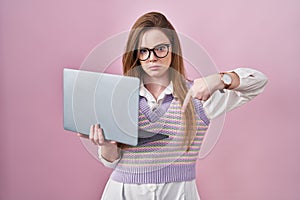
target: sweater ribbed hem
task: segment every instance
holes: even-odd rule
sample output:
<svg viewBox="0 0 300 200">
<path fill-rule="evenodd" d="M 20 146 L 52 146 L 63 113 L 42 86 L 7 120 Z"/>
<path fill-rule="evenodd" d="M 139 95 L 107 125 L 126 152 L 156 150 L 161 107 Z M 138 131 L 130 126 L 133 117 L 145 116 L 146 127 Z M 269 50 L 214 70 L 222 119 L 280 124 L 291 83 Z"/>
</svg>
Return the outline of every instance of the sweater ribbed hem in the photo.
<svg viewBox="0 0 300 200">
<path fill-rule="evenodd" d="M 195 164 L 189 164 L 185 165 L 170 165 L 165 167 L 158 170 L 151 171 L 147 172 L 137 172 L 135 173 L 122 170 L 120 170 L 116 168 L 111 175 L 111 179 L 118 182 L 133 184 L 155 184 L 173 182 L 189 181 L 195 179 Z"/>
</svg>

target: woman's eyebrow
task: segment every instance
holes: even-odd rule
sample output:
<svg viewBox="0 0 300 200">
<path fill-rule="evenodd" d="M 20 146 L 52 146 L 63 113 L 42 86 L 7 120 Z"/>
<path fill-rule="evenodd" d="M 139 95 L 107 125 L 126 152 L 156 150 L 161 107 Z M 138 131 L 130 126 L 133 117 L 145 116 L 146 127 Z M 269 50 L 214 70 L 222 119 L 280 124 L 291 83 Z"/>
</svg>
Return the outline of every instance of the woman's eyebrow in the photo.
<svg viewBox="0 0 300 200">
<path fill-rule="evenodd" d="M 169 44 L 169 42 L 162 42 L 160 43 L 159 43 L 155 45 L 151 48 L 150 47 L 140 46 L 139 48 L 141 49 L 146 48 L 151 49 L 156 47 L 160 45 L 167 44 Z"/>
</svg>

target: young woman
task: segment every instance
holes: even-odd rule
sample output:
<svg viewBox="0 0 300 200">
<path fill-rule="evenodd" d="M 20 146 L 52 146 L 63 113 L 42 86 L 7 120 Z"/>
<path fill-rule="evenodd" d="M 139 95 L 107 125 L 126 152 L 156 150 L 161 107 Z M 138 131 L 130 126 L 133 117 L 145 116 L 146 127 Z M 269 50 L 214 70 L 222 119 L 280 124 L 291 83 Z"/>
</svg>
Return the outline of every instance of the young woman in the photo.
<svg viewBox="0 0 300 200">
<path fill-rule="evenodd" d="M 105 166 L 115 168 L 105 188 L 102 198 L 106 200 L 132 199 L 154 199 L 171 200 L 184 199 L 193 200 L 200 199 L 197 190 L 195 180 L 195 165 L 202 142 L 210 120 L 247 102 L 257 95 L 262 92 L 267 81 L 265 75 L 258 71 L 246 68 L 241 68 L 228 72 L 215 74 L 197 79 L 192 82 L 186 79 L 181 49 L 178 36 L 174 28 L 163 14 L 155 12 L 143 14 L 134 24 L 130 32 L 125 52 L 123 56 L 123 75 L 139 77 L 141 81 L 140 93 L 139 128 L 170 136 L 164 139 L 147 143 L 136 147 L 118 144 L 113 141 L 106 141 L 102 134 L 102 130 L 99 125 L 91 125 L 89 138 L 94 144 L 99 146 L 99 157 Z"/>
</svg>

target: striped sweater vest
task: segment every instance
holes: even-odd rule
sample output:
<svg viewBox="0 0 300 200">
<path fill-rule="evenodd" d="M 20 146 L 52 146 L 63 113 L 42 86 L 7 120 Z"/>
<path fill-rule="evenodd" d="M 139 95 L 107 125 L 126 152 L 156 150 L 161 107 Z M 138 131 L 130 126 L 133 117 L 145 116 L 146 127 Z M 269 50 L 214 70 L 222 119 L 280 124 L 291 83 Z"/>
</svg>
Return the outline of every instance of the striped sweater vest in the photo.
<svg viewBox="0 0 300 200">
<path fill-rule="evenodd" d="M 182 123 L 181 105 L 179 101 L 171 95 L 167 95 L 159 108 L 151 112 L 146 100 L 142 97 L 140 98 L 139 121 L 139 128 L 149 131 L 168 135 L 169 137 L 162 140 L 150 142 L 137 147 L 131 146 L 122 149 L 122 158 L 113 172 L 111 176 L 112 180 L 124 183 L 144 184 L 147 183 L 161 183 L 187 181 L 195 179 L 195 170 L 196 162 L 204 136 L 209 124 L 209 121 L 204 112 L 201 102 L 198 100 L 194 100 L 194 102 L 196 113 L 196 135 L 192 142 L 189 151 L 182 145 L 184 137 L 184 127 Z"/>
</svg>

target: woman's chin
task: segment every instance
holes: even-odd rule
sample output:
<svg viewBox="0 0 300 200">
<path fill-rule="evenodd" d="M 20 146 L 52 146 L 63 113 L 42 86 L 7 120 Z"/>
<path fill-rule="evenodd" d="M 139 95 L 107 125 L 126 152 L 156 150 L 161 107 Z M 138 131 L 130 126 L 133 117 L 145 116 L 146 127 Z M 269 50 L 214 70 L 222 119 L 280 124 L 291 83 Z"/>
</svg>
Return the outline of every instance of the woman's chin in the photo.
<svg viewBox="0 0 300 200">
<path fill-rule="evenodd" d="M 152 70 L 154 71 L 147 72 L 148 77 L 151 78 L 163 78 L 165 75 L 165 73 L 161 71 L 157 70 L 158 71 Z"/>
</svg>

